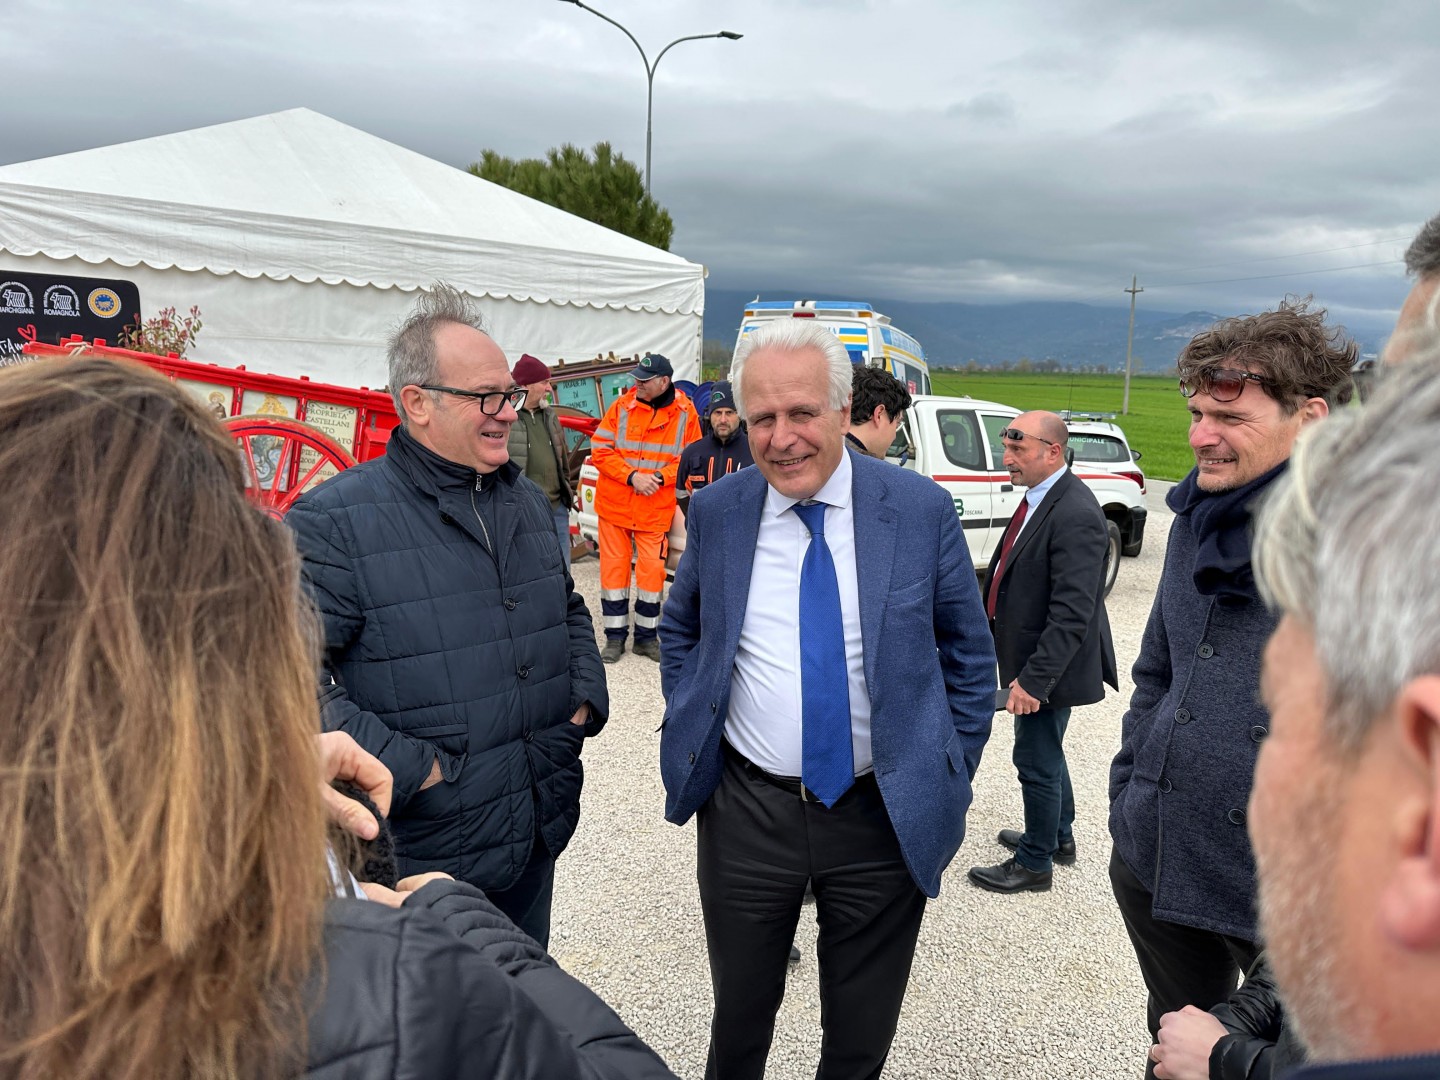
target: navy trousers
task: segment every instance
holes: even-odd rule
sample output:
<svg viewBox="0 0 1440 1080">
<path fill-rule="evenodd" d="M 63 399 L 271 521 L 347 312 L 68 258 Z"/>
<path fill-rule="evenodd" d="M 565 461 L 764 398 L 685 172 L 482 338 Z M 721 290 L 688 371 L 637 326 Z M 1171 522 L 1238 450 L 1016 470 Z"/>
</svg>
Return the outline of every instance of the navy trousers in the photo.
<svg viewBox="0 0 1440 1080">
<path fill-rule="evenodd" d="M 1016 858 L 1021 865 L 1035 873 L 1052 870 L 1052 857 L 1059 844 L 1072 839 L 1075 808 L 1073 791 L 1063 748 L 1063 741 L 1071 711 L 1069 707 L 1042 706 L 1036 713 L 1016 716 L 1013 760 L 1021 784 L 1025 827 Z"/>
</svg>

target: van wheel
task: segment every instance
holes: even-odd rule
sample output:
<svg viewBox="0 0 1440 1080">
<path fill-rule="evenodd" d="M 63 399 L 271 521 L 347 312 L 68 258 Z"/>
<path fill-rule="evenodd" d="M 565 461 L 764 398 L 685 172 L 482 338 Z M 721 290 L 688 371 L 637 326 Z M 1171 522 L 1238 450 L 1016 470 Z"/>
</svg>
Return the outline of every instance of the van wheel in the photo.
<svg viewBox="0 0 1440 1080">
<path fill-rule="evenodd" d="M 1121 552 L 1121 536 L 1118 525 L 1114 522 L 1107 520 L 1107 547 L 1104 577 L 1105 584 L 1104 595 L 1108 597 L 1117 579 Z"/>
</svg>

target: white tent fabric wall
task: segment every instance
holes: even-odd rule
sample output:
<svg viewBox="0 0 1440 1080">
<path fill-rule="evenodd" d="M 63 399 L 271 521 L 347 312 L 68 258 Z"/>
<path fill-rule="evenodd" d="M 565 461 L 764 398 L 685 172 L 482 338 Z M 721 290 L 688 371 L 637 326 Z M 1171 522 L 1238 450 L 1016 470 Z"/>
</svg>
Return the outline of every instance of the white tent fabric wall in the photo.
<svg viewBox="0 0 1440 1080">
<path fill-rule="evenodd" d="M 0 250 L 0 270 L 132 280 L 138 286 L 147 318 L 161 307 L 175 306 L 183 316 L 192 304 L 199 307 L 204 326 L 187 359 L 289 376 L 301 375 L 342 386 L 380 388 L 387 384 L 385 340 L 415 303 L 416 290 L 257 278 L 134 266 L 13 255 Z M 583 307 L 480 297 L 477 301 L 487 328 L 513 364 L 525 352 L 547 361 L 585 362 L 613 350 L 618 357 L 652 350 L 673 358 L 678 377 L 698 379 L 702 315 L 679 316 L 666 313 Z M 680 358 L 692 358 L 689 369 Z"/>
<path fill-rule="evenodd" d="M 0 268 L 90 276 L 113 276 L 137 283 L 146 315 L 163 306 L 200 307 L 205 325 L 192 358 L 348 384 L 384 384 L 383 341 L 426 284 L 443 279 L 477 297 L 497 340 L 512 359 L 527 351 L 549 362 L 658 351 L 674 360 L 678 377 L 699 377 L 704 268 L 307 110 L 287 112 L 0 168 Z"/>
</svg>

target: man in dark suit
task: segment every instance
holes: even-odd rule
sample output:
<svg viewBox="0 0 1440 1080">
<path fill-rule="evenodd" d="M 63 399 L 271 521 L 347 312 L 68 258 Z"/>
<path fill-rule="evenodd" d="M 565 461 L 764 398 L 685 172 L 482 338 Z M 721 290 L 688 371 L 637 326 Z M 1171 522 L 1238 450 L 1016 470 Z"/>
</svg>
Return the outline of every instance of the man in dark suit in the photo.
<svg viewBox="0 0 1440 1080">
<path fill-rule="evenodd" d="M 1023 413 L 1000 433 L 1005 447 L 1003 461 L 1015 484 L 1028 489 L 990 562 L 983 594 L 996 644 L 1001 686 L 1010 690 L 1005 708 L 1015 716 L 1014 762 L 1022 788 L 1025 830 L 1002 830 L 997 840 L 1016 854 L 999 865 L 971 868 L 968 877 L 977 885 L 996 892 L 1044 891 L 1051 887 L 1053 862 L 1073 863 L 1077 857 L 1073 836 L 1074 798 L 1062 744 L 1072 707 L 1101 701 L 1105 682 L 1119 689 L 1111 634 L 1103 601 L 1107 537 L 1106 521 L 1094 494 L 1066 468 L 1067 429 L 1060 417 L 1048 412 Z"/>
<path fill-rule="evenodd" d="M 828 329 L 787 319 L 748 336 L 737 351 L 731 375 L 757 466 L 717 480 L 692 498 L 687 543 L 660 626 L 662 686 L 667 702 L 660 750 L 668 819 L 680 825 L 698 812 L 698 875 L 715 1000 L 706 1076 L 715 1080 L 762 1078 L 806 881 L 814 883 L 824 1032 L 818 1076 L 828 1080 L 878 1078 L 893 1038 L 927 896 L 938 895 L 940 876 L 962 842 L 971 784 L 993 717 L 993 649 L 963 534 L 950 497 L 928 478 L 845 450 L 852 367 L 843 346 Z"/>
</svg>

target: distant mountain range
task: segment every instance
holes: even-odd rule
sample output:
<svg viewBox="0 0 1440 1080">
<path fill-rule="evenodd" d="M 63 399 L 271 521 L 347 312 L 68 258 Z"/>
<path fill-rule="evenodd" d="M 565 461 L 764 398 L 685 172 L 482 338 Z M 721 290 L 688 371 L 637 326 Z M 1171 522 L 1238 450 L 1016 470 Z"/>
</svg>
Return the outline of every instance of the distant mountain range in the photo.
<svg viewBox="0 0 1440 1080">
<path fill-rule="evenodd" d="M 994 366 L 1027 358 L 1033 362 L 1053 360 L 1062 368 L 1107 366 L 1110 371 L 1124 370 L 1129 307 L 1103 307 L 1067 302 L 1024 302 L 1008 304 L 927 303 L 862 296 L 807 294 L 804 299 L 849 299 L 867 301 L 922 344 L 932 367 L 963 367 L 972 361 L 981 366 Z M 1206 311 L 1176 312 L 1155 310 L 1142 305 L 1137 307 L 1133 350 L 1135 370 L 1156 373 L 1170 369 L 1184 344 L 1224 315 Z M 707 288 L 703 336 L 733 346 L 744 309 L 757 293 Z M 1388 325 L 1347 326 L 1360 344 L 1362 354 L 1377 352 L 1388 331 Z M 760 293 L 763 300 L 799 299 L 796 292 L 772 291 Z"/>
</svg>

